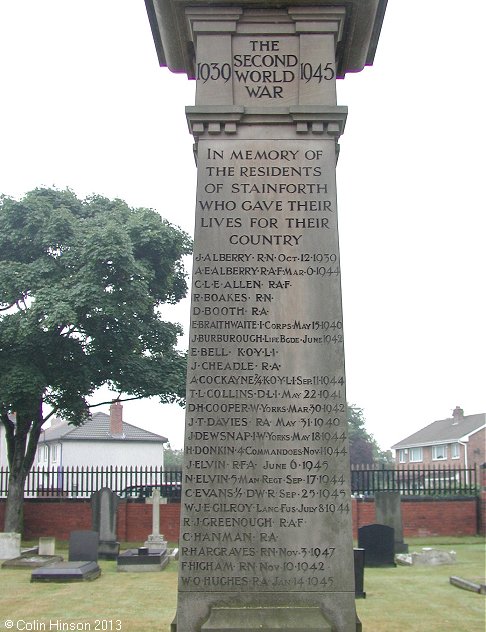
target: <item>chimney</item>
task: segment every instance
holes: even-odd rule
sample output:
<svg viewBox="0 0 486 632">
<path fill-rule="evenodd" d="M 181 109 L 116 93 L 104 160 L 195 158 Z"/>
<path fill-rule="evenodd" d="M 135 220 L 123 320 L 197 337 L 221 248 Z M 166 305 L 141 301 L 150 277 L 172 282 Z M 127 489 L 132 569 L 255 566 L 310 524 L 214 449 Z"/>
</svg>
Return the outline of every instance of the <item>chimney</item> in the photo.
<svg viewBox="0 0 486 632">
<path fill-rule="evenodd" d="M 457 406 L 456 407 L 453 411 L 453 425 L 455 425 L 459 424 L 459 422 L 463 420 L 464 416 L 464 411 L 461 407 Z"/>
<path fill-rule="evenodd" d="M 118 400 L 114 400 L 110 406 L 110 434 L 115 437 L 115 436 L 119 437 L 123 436 L 123 418 L 122 420 L 123 406 Z"/>
</svg>

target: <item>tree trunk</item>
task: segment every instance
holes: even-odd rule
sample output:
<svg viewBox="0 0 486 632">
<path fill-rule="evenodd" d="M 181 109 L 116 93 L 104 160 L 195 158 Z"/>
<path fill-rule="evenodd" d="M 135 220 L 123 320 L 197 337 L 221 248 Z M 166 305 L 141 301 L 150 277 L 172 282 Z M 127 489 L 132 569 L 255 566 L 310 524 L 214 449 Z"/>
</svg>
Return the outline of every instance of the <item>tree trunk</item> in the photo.
<svg viewBox="0 0 486 632">
<path fill-rule="evenodd" d="M 9 477 L 4 526 L 4 531 L 21 533 L 23 528 L 24 485 L 33 463 L 35 456 L 43 421 L 42 414 L 42 399 L 40 399 L 33 413 L 17 413 L 15 423 L 8 420 L 6 414 L 1 415 L 6 429 L 7 450 L 10 470 Z"/>
<path fill-rule="evenodd" d="M 10 471 L 8 485 L 8 492 L 6 504 L 4 527 L 4 532 L 12 532 L 21 533 L 23 525 L 23 512 L 25 476 L 17 472 Z"/>
</svg>

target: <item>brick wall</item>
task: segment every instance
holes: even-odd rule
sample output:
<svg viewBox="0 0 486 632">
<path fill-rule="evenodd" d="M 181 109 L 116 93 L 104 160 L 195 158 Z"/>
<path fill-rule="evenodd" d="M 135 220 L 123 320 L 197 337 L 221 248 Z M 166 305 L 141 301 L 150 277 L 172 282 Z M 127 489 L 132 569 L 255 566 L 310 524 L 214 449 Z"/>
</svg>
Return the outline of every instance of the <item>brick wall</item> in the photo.
<svg viewBox="0 0 486 632">
<path fill-rule="evenodd" d="M 481 498 L 444 499 L 404 498 L 401 505 L 404 537 L 452 536 L 473 535 L 485 533 L 486 521 L 486 468 L 482 467 L 484 489 Z M 76 501 L 67 499 L 53 500 L 27 500 L 24 505 L 24 539 L 34 540 L 42 536 L 53 536 L 60 540 L 67 540 L 71 531 L 91 528 L 91 506 L 89 501 Z M 152 505 L 135 502 L 120 502 L 118 507 L 117 536 L 121 542 L 129 541 L 144 542 L 152 531 Z M 160 506 L 160 531 L 169 541 L 177 541 L 179 537 L 180 513 L 180 504 L 174 503 Z M 352 499 L 353 534 L 356 539 L 358 528 L 375 522 L 375 509 L 373 499 Z M 3 524 L 5 501 L 0 499 L 0 525 Z"/>
<path fill-rule="evenodd" d="M 70 531 L 92 529 L 91 504 L 89 500 L 83 501 L 64 499 L 53 499 L 51 500 L 25 500 L 24 505 L 24 526 L 23 539 L 28 540 L 34 540 L 39 537 L 50 536 L 60 540 L 68 540 Z M 144 542 L 152 531 L 152 505 L 143 503 L 121 501 L 118 506 L 117 527 L 117 537 L 121 542 L 128 541 Z M 164 536 L 166 540 L 175 541 L 179 540 L 180 508 L 180 503 L 160 505 L 160 531 Z M 5 501 L 0 499 L 0 526 L 4 521 Z"/>
<path fill-rule="evenodd" d="M 478 502 L 476 497 L 458 499 L 402 498 L 401 508 L 404 537 L 457 536 L 476 535 L 478 531 Z M 375 511 L 373 499 L 353 499 L 353 535 L 357 538 L 357 529 L 362 526 L 375 523 Z"/>
</svg>

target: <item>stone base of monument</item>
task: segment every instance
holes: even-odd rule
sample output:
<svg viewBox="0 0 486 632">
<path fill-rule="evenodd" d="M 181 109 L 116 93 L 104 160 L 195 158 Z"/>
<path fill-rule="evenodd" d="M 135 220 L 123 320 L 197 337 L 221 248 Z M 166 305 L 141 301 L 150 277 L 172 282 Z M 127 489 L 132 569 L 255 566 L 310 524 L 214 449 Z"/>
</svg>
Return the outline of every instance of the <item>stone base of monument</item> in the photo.
<svg viewBox="0 0 486 632">
<path fill-rule="evenodd" d="M 332 627 L 327 621 L 319 608 L 315 607 L 282 607 L 238 608 L 212 607 L 209 619 L 201 627 L 201 632 L 223 632 L 231 630 L 231 632 L 274 632 L 278 631 L 293 632 L 332 632 Z"/>
<path fill-rule="evenodd" d="M 1 567 L 10 569 L 23 568 L 38 568 L 53 564 L 57 564 L 63 561 L 63 557 L 56 555 L 43 555 L 33 554 L 31 555 L 24 555 L 4 562 Z"/>
<path fill-rule="evenodd" d="M 33 571 L 31 577 L 31 582 L 73 582 L 90 581 L 95 579 L 100 576 L 101 570 L 96 562 L 81 562 L 63 562 L 39 568 Z"/>
<path fill-rule="evenodd" d="M 118 555 L 119 555 L 120 543 L 115 541 L 104 541 L 100 540 L 98 547 L 98 558 L 105 560 L 116 560 Z"/>
<path fill-rule="evenodd" d="M 143 546 L 148 548 L 150 552 L 154 550 L 162 550 L 167 548 L 167 542 L 163 536 L 159 536 L 149 535 L 147 542 L 146 540 Z"/>
<path fill-rule="evenodd" d="M 290 632 L 332 632 L 333 628 L 327 621 L 319 608 L 315 607 L 273 607 L 249 608 L 213 607 L 211 611 L 209 618 L 201 627 L 201 632 L 275 632 L 279 631 Z M 170 632 L 177 632 L 177 621 L 175 620 L 171 623 Z M 362 626 L 360 621 L 356 618 L 356 632 L 362 632 Z"/>
<path fill-rule="evenodd" d="M 169 561 L 166 548 L 162 549 L 148 549 L 148 547 L 141 547 L 138 549 L 129 549 L 120 554 L 117 558 L 117 571 L 126 572 L 157 572 L 163 570 L 167 565 Z"/>
</svg>

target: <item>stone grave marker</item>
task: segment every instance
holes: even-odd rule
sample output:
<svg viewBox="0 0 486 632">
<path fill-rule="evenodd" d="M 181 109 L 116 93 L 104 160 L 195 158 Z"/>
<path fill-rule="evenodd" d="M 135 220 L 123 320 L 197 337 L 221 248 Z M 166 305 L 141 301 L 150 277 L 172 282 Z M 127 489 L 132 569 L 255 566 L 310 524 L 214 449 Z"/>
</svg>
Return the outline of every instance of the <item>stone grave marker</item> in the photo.
<svg viewBox="0 0 486 632">
<path fill-rule="evenodd" d="M 99 535 L 98 531 L 82 530 L 71 532 L 69 540 L 69 552 L 68 559 L 70 562 L 81 561 L 98 561 L 99 543 Z"/>
<path fill-rule="evenodd" d="M 355 598 L 366 598 L 366 593 L 364 590 L 364 578 L 365 556 L 365 550 L 361 548 L 354 548 L 354 562 L 355 584 Z"/>
<path fill-rule="evenodd" d="M 396 566 L 394 558 L 395 553 L 394 548 L 394 529 L 385 525 L 377 524 L 373 524 L 362 527 L 358 529 L 358 547 L 364 549 L 365 553 L 365 567 L 375 567 Z"/>
<path fill-rule="evenodd" d="M 55 556 L 55 537 L 40 537 L 38 547 L 38 554 L 41 556 Z"/>
<path fill-rule="evenodd" d="M 116 540 L 117 516 L 117 511 L 119 500 L 119 496 L 114 492 L 108 488 L 103 488 L 91 496 L 92 516 L 92 529 L 99 533 L 99 559 L 116 560 L 119 552 L 120 543 Z"/>
<path fill-rule="evenodd" d="M 375 513 L 376 523 L 385 525 L 393 528 L 395 536 L 395 552 L 400 554 L 408 552 L 408 545 L 404 543 L 403 534 L 403 528 L 401 508 L 401 496 L 399 491 L 379 491 L 374 493 L 375 501 Z"/>
<path fill-rule="evenodd" d="M 32 572 L 31 577 L 31 582 L 75 582 L 90 581 L 99 577 L 101 573 L 101 569 L 97 563 L 98 558 L 99 536 L 97 531 L 82 530 L 71 532 L 69 540 L 69 553 L 67 562 L 60 562 L 41 567 Z"/>
<path fill-rule="evenodd" d="M 0 533 L 0 560 L 8 560 L 19 557 L 21 552 L 21 538 L 19 533 L 9 532 Z"/>
<path fill-rule="evenodd" d="M 219 5 L 206 0 L 146 0 L 160 64 L 196 80 L 196 103 L 185 110 L 194 140 L 198 173 L 187 385 L 185 455 L 182 488 L 180 567 L 177 616 L 172 628 L 178 632 L 246 632 L 274 630 L 356 632 L 356 621 L 344 362 L 344 349 L 337 214 L 336 169 L 339 136 L 343 133 L 348 109 L 337 105 L 336 79 L 372 63 L 386 4 L 385 0 L 251 2 L 229 2 Z"/>
<path fill-rule="evenodd" d="M 161 495 L 159 489 L 154 489 L 151 498 L 146 501 L 152 503 L 152 531 L 144 545 L 150 552 L 154 551 L 167 550 L 167 543 L 162 534 L 160 534 L 160 513 Z"/>
</svg>

